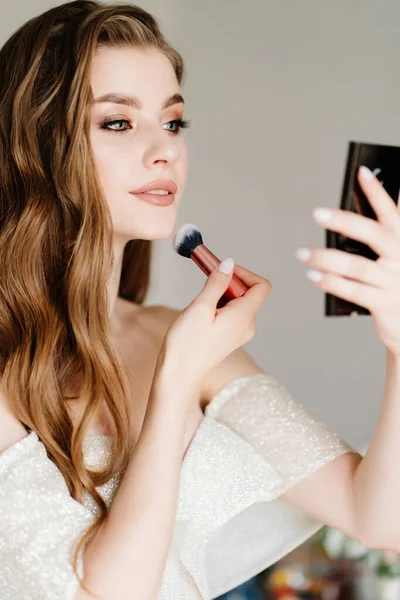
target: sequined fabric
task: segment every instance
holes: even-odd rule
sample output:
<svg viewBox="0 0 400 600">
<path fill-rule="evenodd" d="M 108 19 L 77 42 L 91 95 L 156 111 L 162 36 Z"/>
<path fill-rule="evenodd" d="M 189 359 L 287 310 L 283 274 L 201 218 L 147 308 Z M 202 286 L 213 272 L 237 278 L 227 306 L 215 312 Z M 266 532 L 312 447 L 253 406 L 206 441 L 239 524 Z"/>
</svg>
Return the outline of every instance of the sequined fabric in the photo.
<svg viewBox="0 0 400 600">
<path fill-rule="evenodd" d="M 262 372 L 238 378 L 227 385 L 213 398 L 183 460 L 175 524 L 158 600 L 209 600 L 239 585 L 275 562 L 302 543 L 323 525 L 279 498 L 284 491 L 340 454 L 355 451 L 326 426 L 312 418 L 275 379 Z M 0 454 L 0 600 L 74 600 L 78 586 L 70 561 L 75 543 L 96 516 L 96 505 L 88 494 L 82 505 L 70 497 L 63 476 L 47 456 L 44 446 L 34 432 Z M 83 450 L 87 467 L 100 469 L 113 454 L 113 439 L 107 436 L 91 435 L 85 437 Z M 118 488 L 118 475 L 98 490 L 109 506 Z"/>
</svg>

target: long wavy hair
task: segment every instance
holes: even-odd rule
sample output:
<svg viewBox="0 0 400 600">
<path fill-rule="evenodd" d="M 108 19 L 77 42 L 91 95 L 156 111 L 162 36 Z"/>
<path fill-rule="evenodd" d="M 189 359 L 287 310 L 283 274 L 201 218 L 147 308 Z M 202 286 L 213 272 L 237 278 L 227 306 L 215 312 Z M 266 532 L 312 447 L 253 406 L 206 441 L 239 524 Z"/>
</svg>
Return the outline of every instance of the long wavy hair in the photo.
<svg viewBox="0 0 400 600">
<path fill-rule="evenodd" d="M 90 104 L 93 100 L 90 79 L 92 61 L 98 47 L 157 48 L 169 58 L 179 83 L 183 82 L 185 67 L 181 55 L 167 43 L 155 18 L 140 7 L 127 4 L 103 4 L 89 0 L 76 0 L 53 8 L 28 21 L 12 34 L 0 51 L 0 372 L 2 389 L 14 414 L 28 431 L 35 431 L 45 446 L 49 457 L 61 471 L 72 497 L 82 503 L 85 489 L 93 497 L 99 509 L 97 517 L 76 546 L 72 565 L 77 575 L 78 555 L 106 518 L 108 508 L 96 488 L 125 471 L 130 452 L 131 396 L 127 372 L 110 335 L 107 292 L 113 264 L 111 216 L 99 182 L 89 140 L 90 124 Z M 125 246 L 119 296 L 140 305 L 144 302 L 149 286 L 152 241 L 131 239 Z M 84 467 L 82 444 L 89 423 L 97 414 L 104 401 L 111 415 L 114 440 L 113 460 L 101 471 L 90 471 Z M 83 409 L 77 422 L 73 423 L 68 411 L 66 391 L 69 381 L 78 373 L 83 376 L 79 396 Z"/>
</svg>

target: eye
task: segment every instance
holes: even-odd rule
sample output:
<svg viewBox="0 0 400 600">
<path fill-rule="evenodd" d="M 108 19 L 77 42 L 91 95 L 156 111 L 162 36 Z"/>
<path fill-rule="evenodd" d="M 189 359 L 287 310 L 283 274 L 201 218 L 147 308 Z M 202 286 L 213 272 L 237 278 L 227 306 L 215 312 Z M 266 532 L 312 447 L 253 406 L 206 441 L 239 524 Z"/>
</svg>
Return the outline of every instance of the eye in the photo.
<svg viewBox="0 0 400 600">
<path fill-rule="evenodd" d="M 116 119 L 118 120 L 113 120 L 102 123 L 101 128 L 103 130 L 118 132 L 125 132 L 129 130 L 127 129 L 112 129 L 111 126 L 118 124 L 127 123 L 125 124 L 131 125 L 131 122 L 127 120 L 123 119 Z"/>
<path fill-rule="evenodd" d="M 179 129 L 171 132 L 176 134 L 179 133 L 180 129 L 186 128 L 190 127 L 190 121 L 180 119 L 174 120 L 173 120 L 165 124 L 168 125 L 174 125 Z"/>
<path fill-rule="evenodd" d="M 103 130 L 124 133 L 130 130 L 128 129 L 121 129 L 119 128 L 115 129 L 111 127 L 117 124 L 126 124 L 131 126 L 131 121 L 124 119 L 117 119 L 102 123 L 101 128 Z M 190 127 L 190 121 L 179 119 L 173 120 L 165 124 L 168 125 L 173 125 L 178 129 L 172 130 L 168 130 L 174 134 L 178 134 L 181 129 Z"/>
</svg>

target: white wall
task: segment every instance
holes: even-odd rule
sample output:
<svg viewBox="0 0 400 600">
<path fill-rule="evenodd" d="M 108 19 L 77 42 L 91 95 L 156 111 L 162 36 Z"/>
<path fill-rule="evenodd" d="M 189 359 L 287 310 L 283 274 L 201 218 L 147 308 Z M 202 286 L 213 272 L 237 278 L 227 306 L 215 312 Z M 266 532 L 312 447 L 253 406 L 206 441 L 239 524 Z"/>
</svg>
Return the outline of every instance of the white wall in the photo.
<svg viewBox="0 0 400 600">
<path fill-rule="evenodd" d="M 400 116 L 398 64 L 399 58 L 398 24 L 400 19 L 400 6 L 397 1 L 323 0 L 265 0 L 241 2 L 237 0 L 145 0 L 137 4 L 154 13 L 168 38 L 184 56 L 189 72 L 183 91 L 186 102 L 185 118 L 191 119 L 192 127 L 183 133 L 189 145 L 190 160 L 189 175 L 177 227 L 187 222 L 197 223 L 207 244 L 221 259 L 231 255 L 238 263 L 270 279 L 274 288 L 258 316 L 258 332 L 246 348 L 266 372 L 278 378 L 311 413 L 322 419 L 357 448 L 369 442 L 378 414 L 383 393 L 385 353 L 369 316 L 350 318 L 324 317 L 324 294 L 305 278 L 306 268 L 294 259 L 294 250 L 301 245 L 323 247 L 326 233 L 314 221 L 310 213 L 315 206 L 338 206 L 348 140 L 398 144 Z M 149 304 L 163 303 L 183 309 L 204 284 L 204 274 L 191 262 L 174 253 L 171 239 L 156 242 L 156 257 Z M 2 9 L 1 35 L 4 41 L 21 22 L 59 2 L 17 0 Z"/>
<path fill-rule="evenodd" d="M 185 115 L 192 120 L 192 127 L 185 134 L 190 150 L 190 173 L 177 226 L 190 221 L 200 226 L 206 244 L 221 258 L 232 255 L 238 263 L 270 279 L 274 288 L 259 314 L 257 334 L 246 347 L 265 371 L 277 377 L 315 416 L 321 418 L 357 448 L 370 441 L 381 404 L 385 364 L 385 349 L 378 339 L 371 317 L 324 317 L 324 294 L 305 278 L 307 269 L 292 256 L 298 246 L 324 247 L 325 231 L 312 218 L 312 209 L 317 206 L 338 207 L 348 140 L 393 144 L 400 144 L 399 26 L 400 6 L 397 1 L 317 0 L 266 0 L 242 2 L 229 0 L 184 0 L 171 18 L 175 19 L 173 40 L 187 62 L 189 74 L 183 89 L 187 104 Z M 173 253 L 170 239 L 157 243 L 158 252 L 151 300 L 183 308 L 202 287 L 205 275 L 191 262 Z M 167 20 L 160 1 L 158 15 Z"/>
</svg>

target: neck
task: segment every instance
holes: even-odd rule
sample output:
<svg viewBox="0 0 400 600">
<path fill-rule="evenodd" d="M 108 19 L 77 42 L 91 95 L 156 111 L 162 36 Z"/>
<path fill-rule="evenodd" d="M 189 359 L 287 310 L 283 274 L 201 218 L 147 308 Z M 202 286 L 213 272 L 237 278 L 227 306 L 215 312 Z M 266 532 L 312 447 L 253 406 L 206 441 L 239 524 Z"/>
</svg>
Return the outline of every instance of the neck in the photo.
<svg viewBox="0 0 400 600">
<path fill-rule="evenodd" d="M 116 242 L 113 245 L 113 266 L 111 275 L 108 286 L 108 311 L 112 333 L 117 331 L 121 323 L 121 316 L 118 309 L 118 294 L 121 276 L 124 250 L 126 242 Z"/>
</svg>

